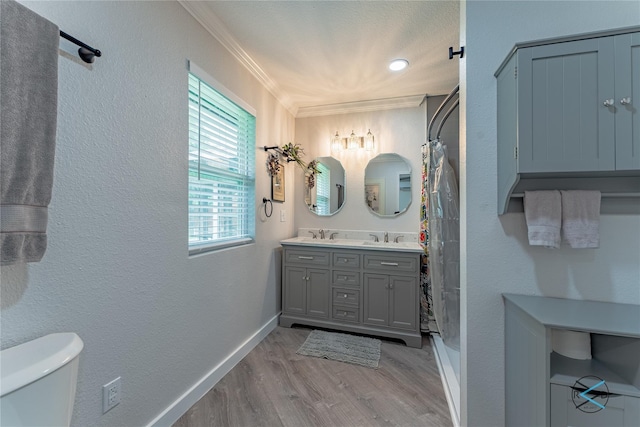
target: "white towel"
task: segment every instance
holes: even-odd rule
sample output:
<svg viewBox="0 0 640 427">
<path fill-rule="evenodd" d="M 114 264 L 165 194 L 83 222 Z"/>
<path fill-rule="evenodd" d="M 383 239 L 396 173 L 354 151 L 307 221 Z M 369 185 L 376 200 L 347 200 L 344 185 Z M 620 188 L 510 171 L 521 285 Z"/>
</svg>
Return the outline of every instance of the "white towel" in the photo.
<svg viewBox="0 0 640 427">
<path fill-rule="evenodd" d="M 571 248 L 595 248 L 599 247 L 599 222 L 601 193 L 598 191 L 587 191 L 578 190 L 574 191 L 561 191 L 562 203 L 562 238 L 569 244 Z"/>
<path fill-rule="evenodd" d="M 561 210 L 561 199 L 560 192 L 556 190 L 549 191 L 525 191 L 524 204 L 524 210 L 528 231 L 529 244 L 533 246 L 543 246 L 551 248 L 560 248 L 561 234 L 560 235 L 562 215 Z"/>
</svg>

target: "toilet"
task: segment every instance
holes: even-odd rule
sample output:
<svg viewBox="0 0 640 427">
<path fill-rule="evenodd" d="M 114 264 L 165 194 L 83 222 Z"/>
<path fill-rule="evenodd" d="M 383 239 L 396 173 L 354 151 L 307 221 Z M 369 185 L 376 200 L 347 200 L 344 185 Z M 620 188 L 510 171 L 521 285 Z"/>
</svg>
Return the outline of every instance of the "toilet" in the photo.
<svg viewBox="0 0 640 427">
<path fill-rule="evenodd" d="M 55 333 L 0 351 L 0 426 L 69 426 L 71 420 L 75 395 L 79 359 L 79 355 L 83 348 L 83 342 L 76 333 Z"/>
</svg>

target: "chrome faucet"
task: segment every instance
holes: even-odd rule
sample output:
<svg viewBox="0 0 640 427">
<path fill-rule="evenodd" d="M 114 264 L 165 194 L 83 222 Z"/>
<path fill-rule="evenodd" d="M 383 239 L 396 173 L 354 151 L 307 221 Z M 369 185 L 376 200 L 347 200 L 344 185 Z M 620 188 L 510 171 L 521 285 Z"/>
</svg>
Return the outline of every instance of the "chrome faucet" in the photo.
<svg viewBox="0 0 640 427">
<path fill-rule="evenodd" d="M 338 232 L 334 232 L 330 234 L 329 240 L 335 240 L 334 237 L 335 235 L 339 234 Z"/>
<path fill-rule="evenodd" d="M 402 235 L 398 235 L 394 238 L 394 242 L 397 243 L 399 243 L 399 239 L 405 237 Z"/>
<path fill-rule="evenodd" d="M 368 234 L 375 239 L 372 240 L 375 242 L 379 242 L 379 239 L 377 235 L 373 234 Z"/>
<path fill-rule="evenodd" d="M 385 231 L 384 234 L 384 238 L 383 238 L 384 243 L 388 243 L 389 239 L 388 232 Z"/>
<path fill-rule="evenodd" d="M 319 231 L 320 239 L 325 239 L 325 231 L 324 229 L 320 229 Z"/>
<path fill-rule="evenodd" d="M 317 235 L 314 233 L 316 232 L 314 232 L 310 230 L 310 231 L 307 232 L 310 233 L 311 233 L 313 237 L 311 238 L 316 239 L 317 239 Z"/>
</svg>

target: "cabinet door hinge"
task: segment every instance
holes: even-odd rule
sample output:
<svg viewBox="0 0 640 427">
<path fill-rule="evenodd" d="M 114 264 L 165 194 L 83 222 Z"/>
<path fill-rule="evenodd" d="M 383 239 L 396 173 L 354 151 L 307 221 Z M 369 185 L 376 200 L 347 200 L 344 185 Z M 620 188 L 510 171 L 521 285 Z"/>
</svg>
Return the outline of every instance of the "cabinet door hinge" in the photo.
<svg viewBox="0 0 640 427">
<path fill-rule="evenodd" d="M 518 159 L 518 148 L 516 145 L 514 148 L 514 159 Z"/>
<path fill-rule="evenodd" d="M 514 79 L 517 79 L 517 74 L 518 70 L 517 67 L 514 67 Z"/>
</svg>

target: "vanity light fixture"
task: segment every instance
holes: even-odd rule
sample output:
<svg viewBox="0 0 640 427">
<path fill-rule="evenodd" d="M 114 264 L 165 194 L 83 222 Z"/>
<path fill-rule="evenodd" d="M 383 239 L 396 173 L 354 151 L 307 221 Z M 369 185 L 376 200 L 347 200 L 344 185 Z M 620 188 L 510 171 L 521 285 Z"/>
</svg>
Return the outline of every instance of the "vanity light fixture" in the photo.
<svg viewBox="0 0 640 427">
<path fill-rule="evenodd" d="M 339 153 L 346 150 L 350 151 L 354 151 L 363 149 L 367 151 L 373 151 L 375 147 L 374 142 L 374 136 L 369 129 L 368 133 L 364 136 L 357 136 L 353 130 L 348 138 L 341 138 L 337 130 L 335 135 L 330 138 L 330 148 L 333 153 Z"/>
<path fill-rule="evenodd" d="M 406 68 L 409 64 L 409 62 L 405 59 L 394 59 L 389 65 L 389 69 L 392 71 L 400 71 Z"/>
</svg>

